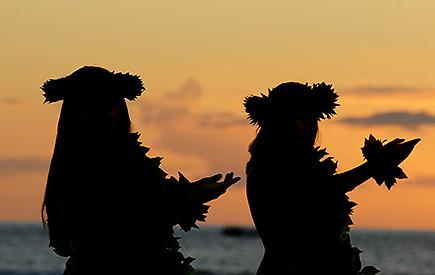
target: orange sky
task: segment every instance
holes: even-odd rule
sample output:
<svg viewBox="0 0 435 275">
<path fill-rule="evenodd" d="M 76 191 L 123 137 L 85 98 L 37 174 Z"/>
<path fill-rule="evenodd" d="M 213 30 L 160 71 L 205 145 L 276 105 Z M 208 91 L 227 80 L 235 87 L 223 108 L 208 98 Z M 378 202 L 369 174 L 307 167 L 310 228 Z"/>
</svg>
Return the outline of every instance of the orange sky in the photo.
<svg viewBox="0 0 435 275">
<path fill-rule="evenodd" d="M 219 172 L 235 171 L 243 180 L 213 203 L 208 219 L 209 224 L 251 224 L 244 191 L 244 167 L 248 157 L 247 148 L 256 130 L 246 122 L 242 106 L 244 96 L 261 93 L 284 81 L 325 82 L 333 84 L 340 96 L 337 116 L 320 124 L 321 136 L 320 142 L 339 162 L 340 172 L 363 162 L 360 148 L 369 132 L 382 139 L 422 137 L 422 141 L 402 166 L 409 177 L 389 191 L 370 180 L 349 195 L 358 203 L 354 216 L 355 227 L 387 228 L 435 229 L 435 172 L 431 167 L 435 160 L 434 108 L 435 102 L 435 63 L 434 2 L 396 0 L 351 2 L 342 0 L 318 1 L 209 1 L 113 1 L 19 1 L 5 0 L 0 11 L 0 31 L 2 35 L 0 75 L 0 126 L 3 130 L 0 139 L 0 220 L 37 220 L 53 145 L 60 104 L 43 105 L 40 87 L 45 80 L 64 76 L 84 65 L 99 65 L 111 70 L 140 74 L 148 90 L 135 102 L 128 103 L 135 129 L 142 133 L 142 141 L 151 148 L 150 155 L 164 156 L 163 168 L 171 174 L 181 171 L 192 180 Z"/>
</svg>

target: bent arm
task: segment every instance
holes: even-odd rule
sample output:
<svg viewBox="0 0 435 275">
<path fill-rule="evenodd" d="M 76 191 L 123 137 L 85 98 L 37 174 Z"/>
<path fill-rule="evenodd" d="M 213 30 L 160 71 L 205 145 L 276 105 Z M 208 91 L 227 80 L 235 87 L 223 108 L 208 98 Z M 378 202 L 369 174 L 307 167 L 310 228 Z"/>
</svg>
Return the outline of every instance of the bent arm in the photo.
<svg viewBox="0 0 435 275">
<path fill-rule="evenodd" d="M 239 181 L 241 177 L 234 177 L 234 173 L 232 172 L 226 174 L 224 179 L 221 182 L 222 175 L 218 174 L 208 177 L 206 177 L 194 182 L 190 182 L 183 174 L 179 173 L 179 177 L 178 181 L 175 177 L 168 178 L 162 186 L 162 197 L 161 201 L 166 207 L 168 212 L 166 216 L 169 217 L 173 225 L 178 224 L 183 230 L 187 232 L 193 227 L 198 228 L 196 224 L 197 221 L 205 222 L 206 215 L 210 206 L 205 204 L 206 203 L 217 198 L 226 192 L 229 187 Z"/>
<path fill-rule="evenodd" d="M 355 188 L 371 178 L 371 173 L 367 162 L 362 164 L 352 169 L 342 173 L 335 174 L 333 177 L 334 182 L 336 182 L 339 187 L 346 193 L 351 191 L 355 189 Z"/>
</svg>

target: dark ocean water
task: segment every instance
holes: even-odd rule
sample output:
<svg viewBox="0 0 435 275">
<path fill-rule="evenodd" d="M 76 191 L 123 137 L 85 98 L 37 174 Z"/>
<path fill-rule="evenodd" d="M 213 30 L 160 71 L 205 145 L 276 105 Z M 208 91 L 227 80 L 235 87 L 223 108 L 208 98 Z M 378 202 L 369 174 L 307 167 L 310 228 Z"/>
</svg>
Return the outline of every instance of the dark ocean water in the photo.
<svg viewBox="0 0 435 275">
<path fill-rule="evenodd" d="M 361 230 L 353 229 L 351 235 L 352 243 L 364 251 L 361 255 L 363 264 L 373 265 L 380 269 L 382 275 L 435 275 L 435 232 L 388 231 L 374 230 Z M 261 242 L 256 235 L 254 230 L 247 228 L 243 234 L 237 236 L 221 234 L 223 228 L 202 226 L 200 230 L 194 230 L 188 233 L 177 231 L 177 235 L 181 237 L 182 251 L 185 256 L 191 256 L 197 259 L 193 263 L 199 274 L 240 275 L 254 275 L 263 254 Z M 39 224 L 0 224 L 0 275 L 61 275 L 66 259 L 55 255 L 47 246 L 49 237 Z"/>
</svg>

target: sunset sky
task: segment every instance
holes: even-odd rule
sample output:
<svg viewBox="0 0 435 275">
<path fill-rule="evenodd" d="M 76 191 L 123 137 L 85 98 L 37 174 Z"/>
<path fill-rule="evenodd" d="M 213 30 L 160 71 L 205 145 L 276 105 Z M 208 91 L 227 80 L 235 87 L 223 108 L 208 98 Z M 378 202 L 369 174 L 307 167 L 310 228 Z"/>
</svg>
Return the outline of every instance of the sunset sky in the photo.
<svg viewBox="0 0 435 275">
<path fill-rule="evenodd" d="M 267 0 L 200 1 L 90 0 L 63 1 L 3 0 L 0 9 L 0 84 L 0 221 L 38 221 L 49 163 L 53 149 L 57 123 L 61 103 L 44 104 L 40 87 L 45 80 L 65 76 L 85 65 L 101 66 L 110 70 L 138 74 L 144 81 L 146 92 L 136 101 L 128 103 L 135 130 L 140 132 L 143 143 L 151 148 L 149 155 L 164 157 L 162 166 L 171 176 L 180 171 L 192 180 L 213 174 L 233 171 L 243 179 L 219 199 L 212 202 L 207 224 L 252 224 L 245 196 L 245 164 L 249 157 L 247 148 L 257 129 L 249 124 L 243 109 L 243 97 L 264 92 L 283 82 L 294 81 L 313 83 L 324 82 L 332 84 L 340 96 L 337 116 L 320 124 L 320 142 L 339 163 L 339 171 L 345 171 L 363 162 L 360 148 L 370 133 L 381 139 L 422 137 L 413 153 L 401 166 L 409 178 L 398 182 L 390 191 L 370 180 L 349 195 L 357 204 L 353 218 L 356 228 L 373 228 L 435 230 L 435 84 L 435 2 L 427 0 L 411 1 L 405 0 L 355 1 L 343 0 L 313 1 Z"/>
</svg>

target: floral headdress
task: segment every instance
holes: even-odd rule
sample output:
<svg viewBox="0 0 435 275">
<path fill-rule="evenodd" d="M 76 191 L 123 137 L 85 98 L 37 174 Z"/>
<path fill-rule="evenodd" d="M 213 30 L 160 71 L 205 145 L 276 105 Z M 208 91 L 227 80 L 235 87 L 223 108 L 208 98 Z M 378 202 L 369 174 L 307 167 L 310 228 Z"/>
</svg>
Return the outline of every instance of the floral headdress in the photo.
<svg viewBox="0 0 435 275">
<path fill-rule="evenodd" d="M 251 124 L 260 126 L 269 121 L 277 119 L 285 119 L 291 117 L 296 119 L 301 118 L 311 118 L 319 120 L 331 117 L 336 114 L 335 107 L 340 105 L 337 102 L 338 97 L 331 85 L 325 84 L 324 82 L 311 85 L 295 82 L 285 82 L 268 91 L 268 95 L 261 93 L 261 97 L 252 95 L 245 98 L 244 102 L 244 106 Z"/>
<path fill-rule="evenodd" d="M 66 99 L 87 100 L 98 100 L 110 98 L 125 98 L 131 100 L 135 100 L 145 89 L 142 80 L 136 75 L 132 75 L 128 73 L 115 73 L 103 68 L 94 66 L 84 66 L 67 76 L 59 79 L 51 79 L 45 82 L 44 83 L 41 88 L 43 90 L 45 99 L 44 103 L 51 103 Z"/>
</svg>

